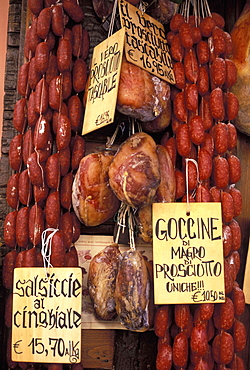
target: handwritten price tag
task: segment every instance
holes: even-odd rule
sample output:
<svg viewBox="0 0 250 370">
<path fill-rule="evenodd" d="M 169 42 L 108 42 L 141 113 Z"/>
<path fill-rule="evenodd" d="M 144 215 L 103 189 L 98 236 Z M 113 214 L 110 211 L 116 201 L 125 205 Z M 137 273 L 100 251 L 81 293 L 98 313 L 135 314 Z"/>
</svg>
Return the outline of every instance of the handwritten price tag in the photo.
<svg viewBox="0 0 250 370">
<path fill-rule="evenodd" d="M 132 63 L 154 75 L 161 79 L 173 84 L 175 83 L 175 77 L 173 71 L 171 57 L 169 53 L 169 49 L 165 35 L 165 30 L 162 24 L 126 1 L 122 0 L 119 0 L 119 9 L 121 25 L 125 30 L 125 52 L 127 61 Z"/>
<path fill-rule="evenodd" d="M 222 302 L 225 300 L 222 234 L 221 203 L 191 203 L 188 205 L 190 213 L 187 213 L 187 203 L 153 203 L 153 245 L 154 279 L 155 303 L 162 304 L 218 302 Z"/>
<path fill-rule="evenodd" d="M 82 293 L 82 273 L 80 268 L 50 268 L 45 276 L 44 268 L 16 268 L 14 272 L 13 295 L 12 336 L 12 360 L 18 362 L 69 363 L 67 364 L 80 363 L 81 351 L 81 315 Z"/>
<path fill-rule="evenodd" d="M 88 90 L 87 91 L 86 106 L 82 133 L 83 135 L 105 126 L 112 123 L 114 119 L 119 83 L 121 66 L 124 44 L 124 30 L 121 29 L 98 45 L 94 48 L 89 80 L 87 86 Z"/>
<path fill-rule="evenodd" d="M 71 363 L 79 362 L 80 355 L 79 346 L 79 341 L 69 340 L 61 338 L 55 337 L 57 338 L 49 337 L 45 338 L 39 337 L 32 337 L 31 341 L 25 346 L 22 339 L 19 340 L 12 344 L 15 355 L 19 356 L 23 354 L 24 350 L 28 353 L 30 352 L 30 356 L 37 359 L 36 361 L 40 362 L 41 357 L 45 357 L 45 363 L 52 358 L 54 363 L 56 363 L 58 358 L 63 359 L 66 355 Z"/>
</svg>

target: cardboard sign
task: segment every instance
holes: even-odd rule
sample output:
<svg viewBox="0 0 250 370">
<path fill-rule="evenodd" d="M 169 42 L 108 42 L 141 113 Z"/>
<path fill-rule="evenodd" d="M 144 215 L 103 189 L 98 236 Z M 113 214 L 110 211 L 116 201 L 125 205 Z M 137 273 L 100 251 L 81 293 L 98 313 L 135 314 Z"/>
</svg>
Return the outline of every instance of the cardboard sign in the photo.
<svg viewBox="0 0 250 370">
<path fill-rule="evenodd" d="M 221 203 L 175 203 L 153 203 L 153 250 L 155 304 L 202 303 L 208 302 L 213 303 L 225 301 L 224 282 L 224 273 L 221 212 Z"/>
<path fill-rule="evenodd" d="M 119 9 L 121 26 L 125 28 L 125 52 L 127 60 L 161 79 L 173 84 L 175 83 L 175 79 L 173 71 L 171 58 L 167 42 L 165 36 L 164 26 L 159 22 L 124 0 L 119 0 Z"/>
<path fill-rule="evenodd" d="M 86 106 L 82 133 L 83 135 L 105 126 L 113 122 L 114 118 L 120 75 L 121 65 L 124 46 L 124 30 L 121 29 L 98 45 L 94 49 L 90 72 L 87 94 Z"/>
<path fill-rule="evenodd" d="M 81 354 L 81 314 L 82 292 L 82 275 L 81 268 L 55 268 L 47 269 L 47 278 L 44 268 L 16 268 L 14 272 L 13 295 L 12 334 L 12 360 L 17 362 L 52 363 L 79 363 Z"/>
<path fill-rule="evenodd" d="M 244 293 L 245 297 L 245 302 L 248 304 L 250 304 L 250 238 L 249 241 L 247 257 L 245 269 L 244 279 L 243 288 Z"/>
</svg>

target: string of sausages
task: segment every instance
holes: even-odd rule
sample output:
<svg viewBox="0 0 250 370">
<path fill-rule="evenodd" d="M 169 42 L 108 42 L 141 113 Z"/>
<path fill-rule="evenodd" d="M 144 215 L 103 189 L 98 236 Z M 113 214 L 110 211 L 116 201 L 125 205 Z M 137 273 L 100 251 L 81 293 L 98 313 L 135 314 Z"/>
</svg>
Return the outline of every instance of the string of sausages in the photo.
<svg viewBox="0 0 250 370">
<path fill-rule="evenodd" d="M 4 243 L 12 250 L 4 257 L 3 270 L 3 284 L 9 294 L 7 298 L 5 310 L 5 323 L 9 331 L 7 361 L 9 368 L 15 368 L 17 365 L 23 369 L 31 368 L 32 364 L 22 363 L 16 364 L 11 359 L 11 332 L 13 271 L 15 267 L 38 267 L 44 265 L 41 249 L 42 234 L 44 230 L 54 230 L 51 245 L 50 263 L 54 267 L 78 267 L 78 257 L 74 244 L 80 236 L 80 223 L 73 210 L 71 197 L 73 180 L 81 159 L 85 154 L 85 141 L 80 134 L 83 117 L 83 97 L 87 76 L 87 65 L 86 60 L 89 54 L 90 41 L 87 29 L 83 27 L 84 13 L 77 0 L 29 0 L 28 5 L 31 15 L 31 23 L 26 32 L 24 50 L 26 60 L 19 70 L 17 84 L 17 90 L 20 98 L 14 106 L 13 125 L 18 134 L 11 140 L 9 152 L 9 164 L 14 173 L 8 180 L 6 195 L 7 203 L 13 210 L 7 214 L 4 224 Z M 62 369 L 63 364 L 48 364 L 48 370 Z M 73 364 L 70 368 L 74 370 L 82 369 L 82 364 Z"/>
<path fill-rule="evenodd" d="M 158 337 L 158 350 L 156 362 L 157 370 L 167 370 L 172 368 L 201 370 L 210 369 L 244 369 L 244 363 L 238 352 L 243 350 L 246 344 L 246 328 L 238 317 L 243 313 L 245 304 L 244 294 L 236 280 L 240 265 L 240 256 L 238 251 L 241 245 L 241 229 L 235 218 L 240 214 L 242 207 L 242 195 L 235 185 L 241 178 L 241 163 L 236 155 L 237 135 L 235 127 L 232 123 L 238 112 L 238 98 L 229 90 L 236 82 L 237 74 L 236 67 L 230 59 L 232 44 L 230 34 L 224 31 L 225 21 L 219 14 L 210 12 L 208 7 L 201 18 L 182 12 L 175 14 L 170 21 L 170 29 L 167 35 L 176 80 L 176 84 L 172 91 L 172 101 L 173 111 L 171 124 L 173 136 L 169 138 L 169 134 L 163 135 L 161 142 L 168 150 L 175 167 L 176 187 L 176 201 L 193 202 L 221 202 L 223 226 L 223 245 L 226 299 L 224 303 L 214 303 L 166 305 L 159 306 L 156 312 L 154 327 L 155 333 Z M 188 157 L 196 162 L 188 161 L 187 182 L 185 168 Z"/>
</svg>

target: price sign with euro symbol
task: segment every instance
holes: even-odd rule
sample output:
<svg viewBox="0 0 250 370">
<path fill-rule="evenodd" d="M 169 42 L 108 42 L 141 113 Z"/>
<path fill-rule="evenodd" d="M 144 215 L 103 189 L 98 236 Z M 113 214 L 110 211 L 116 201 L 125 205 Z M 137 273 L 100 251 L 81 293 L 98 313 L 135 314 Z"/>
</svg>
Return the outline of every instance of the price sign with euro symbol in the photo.
<svg viewBox="0 0 250 370">
<path fill-rule="evenodd" d="M 18 362 L 53 363 L 66 363 L 71 364 L 81 362 L 81 316 L 82 294 L 82 273 L 81 268 L 47 268 L 46 273 L 44 268 L 35 268 L 16 268 L 14 271 L 13 294 L 12 333 L 12 360 Z"/>
<path fill-rule="evenodd" d="M 224 285 L 224 270 L 222 236 L 221 203 L 195 203 L 153 203 L 153 248 L 155 304 L 200 303 L 208 302 L 213 303 L 224 302 L 225 298 Z"/>
</svg>

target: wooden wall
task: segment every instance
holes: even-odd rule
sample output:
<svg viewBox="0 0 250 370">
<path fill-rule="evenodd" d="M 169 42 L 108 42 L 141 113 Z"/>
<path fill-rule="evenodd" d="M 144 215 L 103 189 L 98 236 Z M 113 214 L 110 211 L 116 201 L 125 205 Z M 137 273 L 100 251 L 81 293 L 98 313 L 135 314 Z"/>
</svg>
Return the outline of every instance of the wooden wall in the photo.
<svg viewBox="0 0 250 370">
<path fill-rule="evenodd" d="M 86 370 L 97 369 L 136 370 L 154 370 L 157 347 L 157 339 L 152 331 L 144 333 L 135 333 L 127 331 L 91 331 L 83 330 L 83 356 Z M 8 31 L 8 47 L 6 57 L 5 89 L 2 143 L 2 155 L 0 167 L 0 273 L 3 259 L 7 251 L 3 243 L 3 224 L 5 216 L 10 210 L 5 201 L 5 193 L 7 181 L 11 174 L 11 170 L 8 163 L 8 152 L 10 140 L 16 135 L 12 126 L 13 107 L 18 97 L 16 91 L 16 82 L 18 69 L 23 62 L 23 42 L 27 20 L 26 14 L 27 6 L 27 0 L 10 0 Z M 241 252 L 242 264 L 238 279 L 242 286 L 249 238 L 250 224 L 250 215 L 248 203 L 250 196 L 250 138 L 239 133 L 238 141 L 237 154 L 241 161 L 243 170 L 241 180 L 237 186 L 243 193 L 243 210 L 239 220 L 243 234 Z M 211 10 L 220 13 L 226 20 L 226 30 L 230 31 L 244 6 L 245 0 L 236 1 L 230 0 L 208 0 Z M 91 33 L 91 48 L 106 36 L 100 25 L 100 20 L 94 15 L 91 0 L 80 0 L 85 12 L 85 26 Z M 6 340 L 6 332 L 2 320 L 0 326 L 0 369 L 7 369 L 5 362 Z M 94 145 L 103 145 L 108 130 L 112 132 L 113 128 L 109 128 L 104 132 L 99 132 L 94 135 L 87 135 L 88 148 Z M 0 277 L 0 317 L 3 317 L 5 294 Z M 248 305 L 241 319 L 245 324 L 250 334 L 250 309 Z M 250 344 L 249 337 L 247 347 L 242 354 L 246 364 L 246 369 L 250 368 Z M 111 234 L 113 225 L 107 224 L 94 232 Z M 85 228 L 82 232 L 90 232 Z"/>
</svg>

